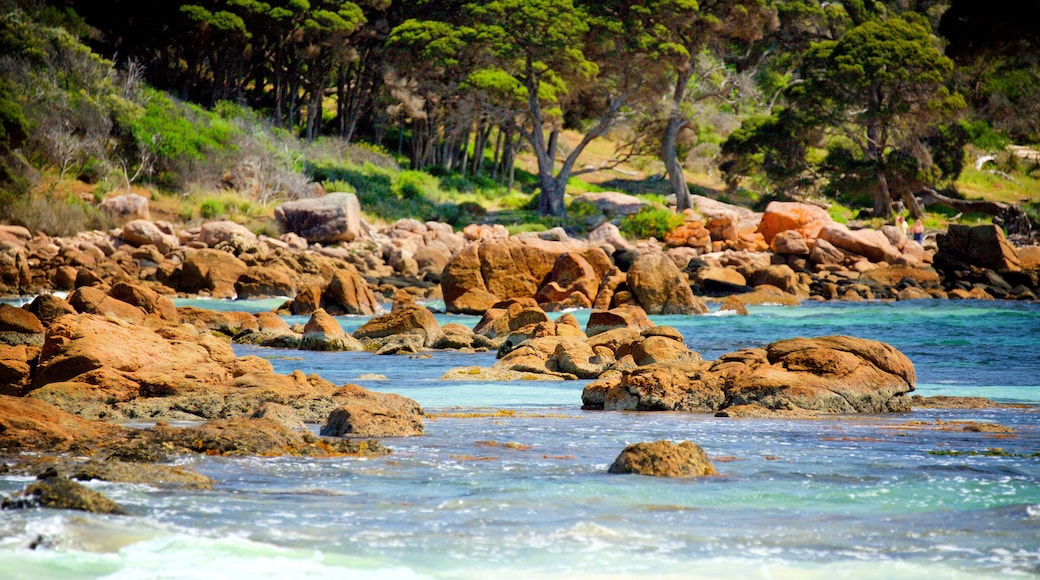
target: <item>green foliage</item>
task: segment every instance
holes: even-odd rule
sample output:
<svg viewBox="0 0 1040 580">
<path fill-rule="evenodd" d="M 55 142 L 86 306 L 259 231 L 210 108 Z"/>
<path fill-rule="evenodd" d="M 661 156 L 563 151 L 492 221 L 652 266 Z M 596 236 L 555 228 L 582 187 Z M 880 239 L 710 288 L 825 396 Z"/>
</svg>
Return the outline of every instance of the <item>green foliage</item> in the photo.
<svg viewBox="0 0 1040 580">
<path fill-rule="evenodd" d="M 682 224 L 684 220 L 683 216 L 665 208 L 646 206 L 638 212 L 623 219 L 619 227 L 620 231 L 629 238 L 642 239 L 653 237 L 659 240 Z"/>
<path fill-rule="evenodd" d="M 138 141 L 156 157 L 160 170 L 160 183 L 171 181 L 175 176 L 168 174 L 177 168 L 205 159 L 208 154 L 232 147 L 231 142 L 236 133 L 235 126 L 222 117 L 206 111 L 195 105 L 179 102 L 165 93 L 149 89 L 144 92 L 145 105 L 144 113 L 133 122 L 133 132 Z"/>
<path fill-rule="evenodd" d="M 994 129 L 984 120 L 978 120 L 974 121 L 964 121 L 960 125 L 966 133 L 972 144 L 981 149 L 988 151 L 1000 151 L 1010 144 L 1010 139 Z"/>
<path fill-rule="evenodd" d="M 428 197 L 432 198 L 436 196 L 439 188 L 439 184 L 438 179 L 424 172 L 412 170 L 406 170 L 397 174 L 393 180 L 392 191 L 394 194 L 406 200 L 411 200 L 423 197 Z"/>
</svg>

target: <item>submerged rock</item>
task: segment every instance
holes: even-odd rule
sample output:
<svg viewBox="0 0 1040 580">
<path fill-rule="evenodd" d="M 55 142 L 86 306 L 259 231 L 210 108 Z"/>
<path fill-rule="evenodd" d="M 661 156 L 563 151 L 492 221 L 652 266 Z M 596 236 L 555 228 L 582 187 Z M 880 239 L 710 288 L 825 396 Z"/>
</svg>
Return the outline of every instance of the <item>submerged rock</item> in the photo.
<svg viewBox="0 0 1040 580">
<path fill-rule="evenodd" d="M 662 477 L 700 477 L 718 474 L 713 464 L 701 447 L 689 441 L 677 443 L 663 440 L 649 443 L 638 443 L 627 446 L 609 468 L 607 473 L 618 474 L 635 474 Z"/>
<path fill-rule="evenodd" d="M 0 505 L 0 509 L 23 509 L 37 507 L 44 507 L 58 509 L 69 509 L 101 514 L 126 515 L 127 511 L 115 502 L 103 495 L 65 477 L 58 476 L 55 472 L 50 472 L 41 479 L 31 484 L 16 497 L 12 499 L 4 499 Z"/>
</svg>

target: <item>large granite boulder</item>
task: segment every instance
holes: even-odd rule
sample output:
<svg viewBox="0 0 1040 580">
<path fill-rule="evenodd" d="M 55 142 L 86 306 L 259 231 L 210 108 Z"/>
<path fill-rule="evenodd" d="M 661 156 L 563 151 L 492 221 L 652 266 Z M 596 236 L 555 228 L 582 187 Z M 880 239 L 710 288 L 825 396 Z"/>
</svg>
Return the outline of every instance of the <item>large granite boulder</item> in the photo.
<svg viewBox="0 0 1040 580">
<path fill-rule="evenodd" d="M 451 313 L 481 314 L 498 302 L 511 298 L 534 298 L 552 271 L 559 257 L 570 252 L 578 252 L 596 271 L 596 276 L 601 278 L 609 267 L 609 261 L 601 249 L 582 244 L 544 240 L 537 237 L 512 237 L 503 239 L 488 239 L 468 245 L 452 257 L 441 276 L 441 286 L 446 308 Z"/>
<path fill-rule="evenodd" d="M 612 474 L 635 474 L 662 477 L 697 477 L 718 475 L 714 465 L 700 446 L 688 441 L 677 443 L 662 440 L 654 442 L 635 443 L 627 446 L 609 468 L 608 472 Z"/>
<path fill-rule="evenodd" d="M 357 196 L 351 193 L 330 193 L 324 196 L 287 202 L 275 208 L 274 215 L 283 230 L 297 234 L 310 242 L 330 243 L 343 241 L 348 242 L 355 240 L 361 235 L 361 209 Z"/>
<path fill-rule="evenodd" d="M 889 240 L 881 230 L 868 229 L 852 230 L 843 224 L 831 223 L 820 229 L 818 237 L 827 241 L 835 247 L 850 253 L 865 257 L 873 263 L 886 262 L 890 264 L 897 264 L 902 257 L 902 253 Z"/>
<path fill-rule="evenodd" d="M 101 211 L 120 221 L 139 220 L 150 220 L 149 200 L 145 197 L 134 193 L 129 193 L 110 197 L 102 201 L 98 207 Z"/>
<path fill-rule="evenodd" d="M 29 264 L 29 255 L 26 248 L 16 245 L 8 246 L 0 242 L 0 294 L 7 295 L 20 295 L 30 291 L 32 284 L 32 271 Z"/>
<path fill-rule="evenodd" d="M 354 390 L 354 396 L 347 402 L 332 411 L 320 432 L 322 436 L 381 437 L 399 437 L 420 435 L 424 432 L 423 411 L 415 401 L 393 393 L 375 393 L 353 385 L 346 385 L 343 390 Z"/>
<path fill-rule="evenodd" d="M 767 346 L 765 354 L 766 365 L 754 353 L 741 361 L 730 359 L 712 368 L 716 372 L 729 373 L 725 385 L 730 405 L 757 404 L 770 409 L 788 409 L 797 408 L 829 413 L 909 411 L 909 395 L 916 381 L 914 367 L 907 357 L 890 345 L 873 340 L 844 336 L 826 336 L 818 338 L 800 338 L 778 341 Z M 732 363 L 745 364 L 745 370 L 732 369 Z"/>
<path fill-rule="evenodd" d="M 328 284 L 322 293 L 322 305 L 325 310 L 336 315 L 343 314 L 372 315 L 381 312 L 382 308 L 364 278 L 353 267 L 338 269 L 332 276 Z"/>
<path fill-rule="evenodd" d="M 773 243 L 775 237 L 785 231 L 797 231 L 810 246 L 818 235 L 821 229 L 833 223 L 832 219 L 825 209 L 814 205 L 797 202 L 787 202 L 773 201 L 768 204 L 759 224 L 758 230 L 763 236 L 767 244 L 776 249 Z"/>
<path fill-rule="evenodd" d="M 240 276 L 235 282 L 235 288 L 238 299 L 247 299 L 277 297 L 293 297 L 296 293 L 296 274 L 285 267 L 278 265 L 252 267 Z"/>
<path fill-rule="evenodd" d="M 318 309 L 313 313 L 303 329 L 303 334 L 299 347 L 304 350 L 331 351 L 359 351 L 364 350 L 363 345 L 355 338 L 347 334 L 339 323 L 323 309 Z"/>
<path fill-rule="evenodd" d="M 607 373 L 586 387 L 582 396 L 584 408 L 615 410 L 673 410 L 703 412 L 716 412 L 732 406 L 752 405 L 779 411 L 800 409 L 820 413 L 871 413 L 908 411 L 910 406 L 909 394 L 917 381 L 914 369 L 908 358 L 890 345 L 875 341 L 845 336 L 827 336 L 818 338 L 799 338 L 775 342 L 763 349 L 747 349 L 722 356 L 709 366 L 695 361 L 683 361 L 656 363 L 614 374 Z"/>
<path fill-rule="evenodd" d="M 114 317 L 135 324 L 142 324 L 146 318 L 146 314 L 140 308 L 112 297 L 101 290 L 90 286 L 83 286 L 74 291 L 69 297 L 68 302 L 78 313 L 93 314 Z"/>
<path fill-rule="evenodd" d="M 549 321 L 548 317 L 533 298 L 512 299 L 497 303 L 485 311 L 481 319 L 473 329 L 474 333 L 493 339 L 506 336 L 522 327 Z"/>
<path fill-rule="evenodd" d="M 212 249 L 201 249 L 188 252 L 185 256 L 180 277 L 178 290 L 188 293 L 208 292 L 213 298 L 232 298 L 236 296 L 235 285 L 239 278 L 249 270 L 245 262 L 231 254 L 220 250 Z"/>
<path fill-rule="evenodd" d="M 257 236 L 250 230 L 244 226 L 235 222 L 226 220 L 205 222 L 200 228 L 198 241 L 213 249 L 220 243 L 237 241 L 237 245 L 255 245 L 258 240 Z"/>
<path fill-rule="evenodd" d="M 161 254 L 167 254 L 179 245 L 177 237 L 164 231 L 156 224 L 146 219 L 136 219 L 123 225 L 121 235 L 123 241 L 134 246 L 155 245 Z"/>
<path fill-rule="evenodd" d="M 205 330 L 197 331 L 188 325 L 148 328 L 105 317 L 78 315 L 61 317 L 50 325 L 28 397 L 44 401 L 86 418 L 113 420 L 148 419 L 189 420 L 246 417 L 268 401 L 291 407 L 304 422 L 324 422 L 332 410 L 357 396 L 356 390 L 342 390 L 318 377 L 297 372 L 290 375 L 275 374 L 268 361 L 255 357 L 237 358 L 228 343 Z"/>
<path fill-rule="evenodd" d="M 1002 228 L 992 224 L 973 226 L 951 224 L 946 234 L 938 236 L 939 255 L 943 259 L 995 270 L 1018 271 L 1022 269 L 1019 257 L 1015 249 L 1006 238 Z"/>
<path fill-rule="evenodd" d="M 647 314 L 703 314 L 708 312 L 707 306 L 693 294 L 687 276 L 666 255 L 659 253 L 646 253 L 636 259 L 627 272 L 627 284 L 633 295 Z"/>
<path fill-rule="evenodd" d="M 441 337 L 442 333 L 440 326 L 432 312 L 423 306 L 410 301 L 397 303 L 390 313 L 375 317 L 364 324 L 353 333 L 354 337 L 358 339 L 379 339 L 402 334 L 415 334 L 422 337 L 422 345 L 429 348 Z"/>
<path fill-rule="evenodd" d="M 0 394 L 0 450 L 7 452 L 29 451 L 38 452 L 50 451 L 63 452 L 76 452 L 83 442 L 95 442 L 122 437 L 131 430 L 110 424 L 87 420 L 60 409 L 41 400 L 4 395 Z"/>
</svg>

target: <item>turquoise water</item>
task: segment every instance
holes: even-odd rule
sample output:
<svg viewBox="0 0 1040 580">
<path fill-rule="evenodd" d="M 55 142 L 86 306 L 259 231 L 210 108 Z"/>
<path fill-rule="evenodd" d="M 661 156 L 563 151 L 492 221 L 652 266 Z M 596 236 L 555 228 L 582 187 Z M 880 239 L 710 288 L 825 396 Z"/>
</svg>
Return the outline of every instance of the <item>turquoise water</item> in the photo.
<svg viewBox="0 0 1040 580">
<path fill-rule="evenodd" d="M 0 578 L 263 578 L 347 576 L 353 578 L 975 578 L 1040 575 L 1040 416 L 1036 407 L 977 411 L 919 410 L 900 415 L 839 417 L 808 421 L 722 419 L 700 414 L 582 412 L 579 405 L 583 382 L 462 383 L 438 379 L 453 366 L 494 364 L 494 355 L 439 352 L 427 359 L 354 353 L 314 353 L 235 346 L 238 353 L 267 357 L 279 372 L 313 371 L 337 383 L 351 382 L 412 397 L 433 413 L 423 437 L 386 440 L 395 454 L 380 459 L 186 458 L 183 463 L 219 481 L 214 491 L 176 491 L 103 483 L 90 484 L 126 506 L 135 517 L 102 517 L 55 511 L 0 512 Z M 1033 304 L 923 301 L 891 303 L 825 303 L 751 309 L 751 316 L 657 317 L 656 323 L 674 325 L 705 358 L 783 338 L 840 333 L 885 340 L 904 352 L 915 362 L 921 394 L 979 395 L 1010 402 L 1040 403 L 1040 306 Z M 627 443 L 659 439 L 692 440 L 713 458 L 721 476 L 691 481 L 607 475 L 607 467 Z M 1014 429 L 1012 434 L 965 432 L 957 421 L 993 422 Z M 1 477 L 0 494 L 23 488 L 26 478 Z M 441 320 L 473 325 L 477 318 L 440 315 Z M 340 320 L 349 331 L 365 320 L 347 317 Z M 363 373 L 382 373 L 386 380 L 356 380 Z"/>
</svg>

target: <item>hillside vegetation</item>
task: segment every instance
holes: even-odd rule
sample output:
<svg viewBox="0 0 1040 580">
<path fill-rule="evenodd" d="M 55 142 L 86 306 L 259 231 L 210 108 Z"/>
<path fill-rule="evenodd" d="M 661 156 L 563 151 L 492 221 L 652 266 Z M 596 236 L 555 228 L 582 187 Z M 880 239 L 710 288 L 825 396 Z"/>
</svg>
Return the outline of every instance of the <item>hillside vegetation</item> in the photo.
<svg viewBox="0 0 1040 580">
<path fill-rule="evenodd" d="M 587 207 L 572 205 L 572 195 L 586 191 L 622 191 L 642 196 L 661 207 L 688 208 L 691 192 L 762 209 L 772 199 L 794 199 L 834 205 L 833 215 L 884 221 L 895 211 L 926 217 L 929 224 L 989 220 L 991 216 L 919 204 L 920 193 L 934 190 L 956 199 L 983 199 L 1017 205 L 1035 222 L 1040 213 L 1040 155 L 1011 145 L 1040 143 L 1040 41 L 1025 24 L 1039 9 L 1021 6 L 1016 18 L 995 18 L 966 0 L 901 2 L 786 0 L 611 2 L 504 0 L 492 2 L 250 2 L 150 3 L 24 2 L 0 0 L 0 214 L 3 220 L 57 235 L 113 225 L 95 206 L 108 196 L 132 191 L 150 197 L 154 218 L 171 220 L 232 219 L 276 235 L 270 215 L 274 204 L 327 191 L 356 192 L 371 222 L 411 217 L 454 224 L 496 221 L 520 230 L 562 225 L 578 231 L 596 222 Z"/>
</svg>

